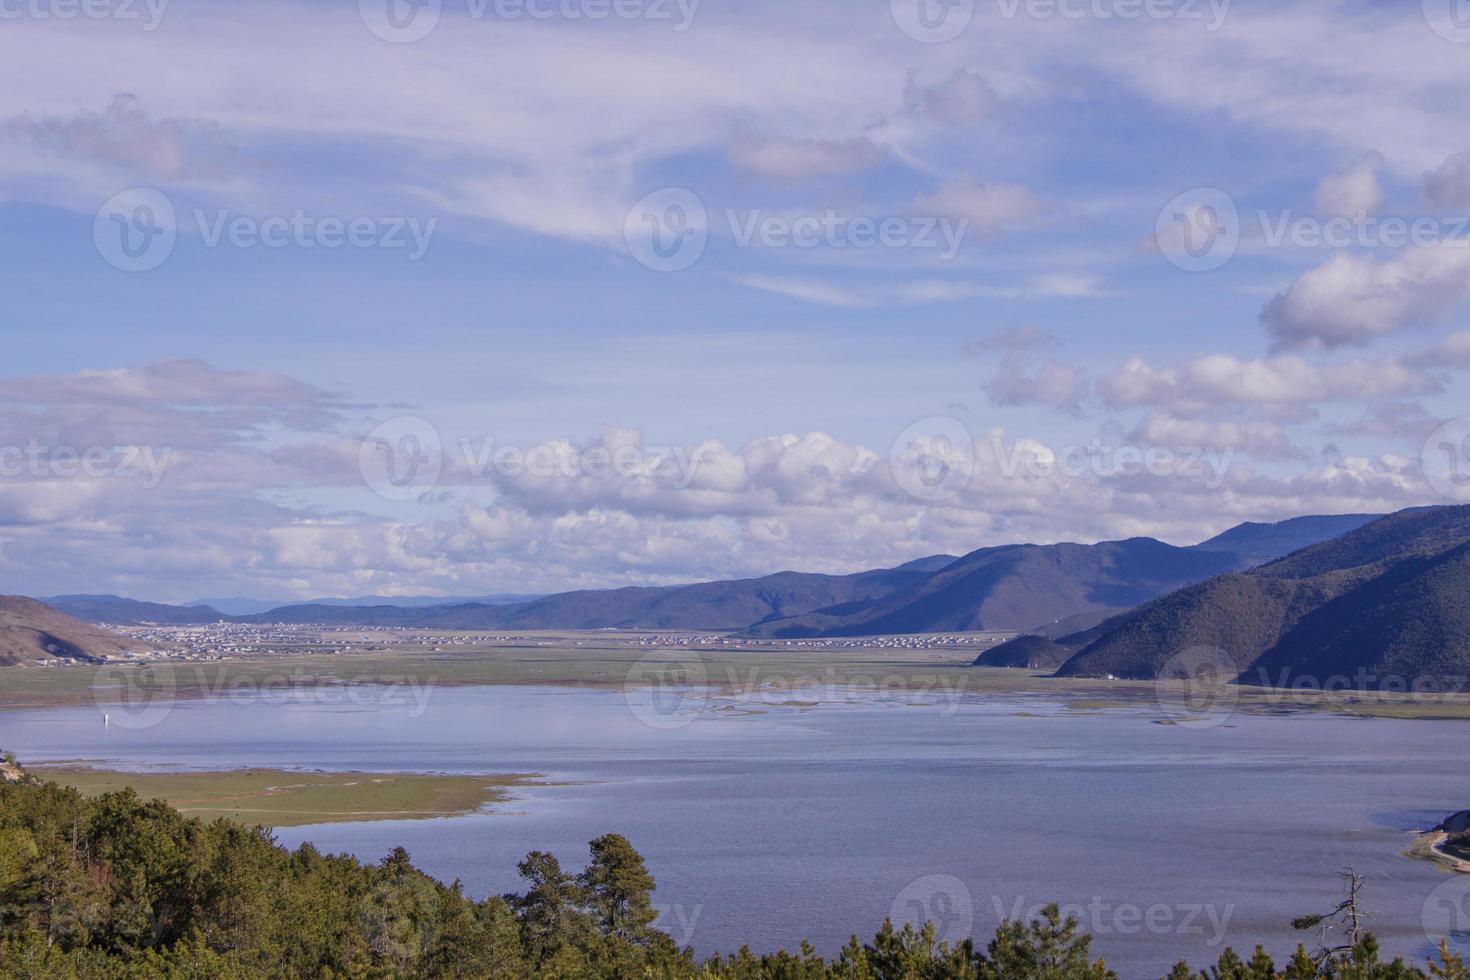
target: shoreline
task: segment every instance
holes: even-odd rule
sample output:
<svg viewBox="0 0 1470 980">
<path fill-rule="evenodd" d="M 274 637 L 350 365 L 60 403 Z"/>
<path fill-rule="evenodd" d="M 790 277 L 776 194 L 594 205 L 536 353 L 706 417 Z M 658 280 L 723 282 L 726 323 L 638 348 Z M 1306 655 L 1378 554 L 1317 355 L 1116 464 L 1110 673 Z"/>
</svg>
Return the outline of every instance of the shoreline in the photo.
<svg viewBox="0 0 1470 980">
<path fill-rule="evenodd" d="M 397 688 L 403 698 L 425 705 L 434 688 L 493 687 L 541 687 L 623 691 L 655 685 L 663 663 L 672 668 L 688 667 L 682 687 L 706 689 L 715 697 L 788 689 L 794 696 L 825 688 L 847 692 L 867 688 L 888 696 L 927 694 L 948 698 L 985 696 L 1036 696 L 1072 701 L 1080 708 L 1134 710 L 1187 700 L 1182 685 L 1125 679 L 1059 678 L 1028 669 L 971 666 L 971 651 L 867 648 L 823 649 L 736 649 L 633 646 L 596 635 L 560 636 L 542 646 L 471 646 L 341 653 L 282 653 L 207 660 L 169 660 L 55 668 L 1 667 L 0 711 L 96 705 L 100 711 L 126 711 L 129 701 L 184 702 L 232 698 L 247 692 L 281 697 L 304 691 L 340 692 L 347 698 L 363 687 Z M 1354 717 L 1414 720 L 1470 721 L 1470 696 L 1442 695 L 1429 699 L 1398 693 L 1297 691 L 1235 686 L 1222 690 L 1216 708 L 1242 714 L 1336 713 Z"/>
<path fill-rule="evenodd" d="M 1418 835 L 1405 853 L 1408 857 L 1431 862 L 1448 871 L 1463 874 L 1470 874 L 1470 861 L 1447 853 L 1442 850 L 1442 845 L 1449 836 L 1445 831 L 1435 830 Z"/>
</svg>

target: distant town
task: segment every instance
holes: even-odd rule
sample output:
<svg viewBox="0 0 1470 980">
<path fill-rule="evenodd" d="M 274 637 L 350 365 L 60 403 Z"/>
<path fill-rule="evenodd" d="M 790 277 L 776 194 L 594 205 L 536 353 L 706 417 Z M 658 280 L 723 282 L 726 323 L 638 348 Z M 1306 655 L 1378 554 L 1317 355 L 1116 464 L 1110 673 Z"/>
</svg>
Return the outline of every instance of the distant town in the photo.
<svg viewBox="0 0 1470 980">
<path fill-rule="evenodd" d="M 946 633 L 864 637 L 783 639 L 733 637 L 722 633 L 693 631 L 633 631 L 479 632 L 437 631 L 406 627 L 375 627 L 299 624 L 243 624 L 222 622 L 208 625 L 144 625 L 111 627 L 148 648 L 128 652 L 124 659 L 139 661 L 175 660 L 202 661 L 299 654 L 348 654 L 412 649 L 418 652 L 465 652 L 476 649 L 517 647 L 570 648 L 692 648 L 717 650 L 868 649 L 921 650 L 952 649 L 959 651 L 985 650 L 1015 635 L 1009 632 Z M 58 667 L 67 661 L 52 661 Z"/>
</svg>

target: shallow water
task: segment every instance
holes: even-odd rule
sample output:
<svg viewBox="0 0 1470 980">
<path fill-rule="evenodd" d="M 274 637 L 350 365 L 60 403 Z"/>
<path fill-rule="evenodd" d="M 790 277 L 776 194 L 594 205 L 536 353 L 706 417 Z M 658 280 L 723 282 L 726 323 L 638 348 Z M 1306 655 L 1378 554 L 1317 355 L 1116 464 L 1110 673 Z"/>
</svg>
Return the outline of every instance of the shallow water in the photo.
<svg viewBox="0 0 1470 980">
<path fill-rule="evenodd" d="M 793 947 L 804 937 L 831 953 L 854 931 L 869 937 L 885 916 L 924 913 L 942 922 L 948 935 L 988 939 L 1000 919 L 1060 900 L 1096 935 L 1095 950 L 1125 977 L 1161 975 L 1175 960 L 1213 961 L 1225 946 L 1263 941 L 1279 956 L 1310 935 L 1290 932 L 1291 917 L 1332 907 L 1342 895 L 1338 871 L 1349 864 L 1365 876 L 1373 927 L 1389 952 L 1422 958 L 1432 946 L 1425 928 L 1470 931 L 1470 880 L 1400 856 L 1418 829 L 1470 804 L 1464 766 L 1470 726 L 1459 722 L 1368 720 L 1319 715 L 1235 716 L 1211 728 L 1161 725 L 1151 710 L 1076 712 L 1046 698 L 854 699 L 814 706 L 686 699 L 673 713 L 609 690 L 489 687 L 436 689 L 425 707 L 408 697 L 282 696 L 178 704 L 153 727 L 106 726 L 92 707 L 0 713 L 0 745 L 33 762 L 80 759 L 126 767 L 295 767 L 333 770 L 542 773 L 552 785 L 526 789 L 510 804 L 463 818 L 291 828 L 277 833 L 283 845 L 307 841 L 374 860 L 401 843 L 421 867 L 478 895 L 516 889 L 515 863 L 530 849 L 553 850 L 569 867 L 581 867 L 589 839 L 608 830 L 625 833 L 644 854 L 657 879 L 663 929 L 702 952 Z"/>
</svg>

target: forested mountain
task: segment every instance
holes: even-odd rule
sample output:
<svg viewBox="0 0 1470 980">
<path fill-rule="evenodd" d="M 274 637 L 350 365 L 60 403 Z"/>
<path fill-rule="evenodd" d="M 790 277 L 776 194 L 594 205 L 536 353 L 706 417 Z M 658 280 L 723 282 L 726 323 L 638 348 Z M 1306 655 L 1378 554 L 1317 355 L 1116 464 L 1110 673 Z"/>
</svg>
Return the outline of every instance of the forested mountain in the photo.
<svg viewBox="0 0 1470 980">
<path fill-rule="evenodd" d="M 976 661 L 990 665 L 1049 660 L 1068 653 L 1057 673 L 1066 676 L 1156 677 L 1170 658 L 1191 647 L 1209 646 L 1226 652 L 1247 682 L 1281 684 L 1306 676 L 1324 684 L 1328 678 L 1351 678 L 1359 686 L 1377 687 L 1470 675 L 1470 505 L 1409 510 L 1374 521 L 1333 540 L 1319 543 L 1247 572 L 1226 574 L 1170 593 L 1087 632 L 1061 637 L 1045 648 L 1032 639 L 1001 645 Z"/>
</svg>

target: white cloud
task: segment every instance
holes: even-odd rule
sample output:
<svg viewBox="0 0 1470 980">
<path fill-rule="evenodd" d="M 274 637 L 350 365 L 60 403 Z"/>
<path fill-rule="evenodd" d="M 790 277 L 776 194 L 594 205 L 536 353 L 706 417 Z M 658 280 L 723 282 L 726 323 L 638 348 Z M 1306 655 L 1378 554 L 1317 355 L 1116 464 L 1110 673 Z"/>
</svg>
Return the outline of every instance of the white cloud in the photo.
<svg viewBox="0 0 1470 980">
<path fill-rule="evenodd" d="M 731 161 L 741 169 L 779 180 L 791 181 L 809 178 L 851 175 L 882 165 L 886 157 L 885 151 L 868 139 L 859 137 L 845 140 L 796 139 L 739 140 L 729 150 Z"/>
<path fill-rule="evenodd" d="M 1397 258 L 1381 260 L 1370 255 L 1340 253 L 1301 276 L 1266 305 L 1261 314 L 1278 348 L 1328 349 L 1364 345 L 1374 338 L 1440 318 L 1470 293 L 1470 248 L 1447 244 L 1410 249 Z"/>
<path fill-rule="evenodd" d="M 985 184 L 957 180 L 944 183 L 934 194 L 920 197 L 913 205 L 913 213 L 931 216 L 969 219 L 971 229 L 982 238 L 1023 224 L 1041 212 L 1042 204 L 1028 189 L 1020 185 L 999 183 Z"/>
<path fill-rule="evenodd" d="M 1319 365 L 1294 355 L 1244 360 L 1225 353 L 1199 357 L 1177 366 L 1157 367 L 1137 356 L 1098 380 L 1097 389 L 1107 406 L 1117 409 L 1145 406 L 1166 407 L 1185 414 L 1198 414 L 1216 406 L 1294 406 L 1438 391 L 1438 383 L 1429 376 L 1393 360 L 1361 360 Z"/>
<path fill-rule="evenodd" d="M 50 115 L 34 117 L 28 112 L 0 122 L 0 143 L 14 153 L 18 144 L 50 154 L 117 167 L 125 174 L 165 181 L 226 177 L 235 162 L 236 151 L 227 144 L 213 121 L 184 118 L 154 118 L 146 112 L 137 97 L 119 93 L 101 112 L 81 111 L 66 116 Z"/>
<path fill-rule="evenodd" d="M 1385 159 L 1375 151 L 1349 171 L 1339 174 L 1330 175 L 1322 180 L 1315 193 L 1314 202 L 1317 212 L 1326 215 L 1351 217 L 1360 214 L 1375 214 L 1384 202 L 1384 192 L 1377 174 Z"/>
<path fill-rule="evenodd" d="M 1055 361 L 1048 361 L 1036 366 L 1023 354 L 1013 352 L 1004 357 L 995 375 L 986 386 L 993 404 L 999 406 L 1043 405 L 1060 409 L 1073 414 L 1080 414 L 1083 385 L 1081 373 L 1076 367 Z"/>
</svg>

